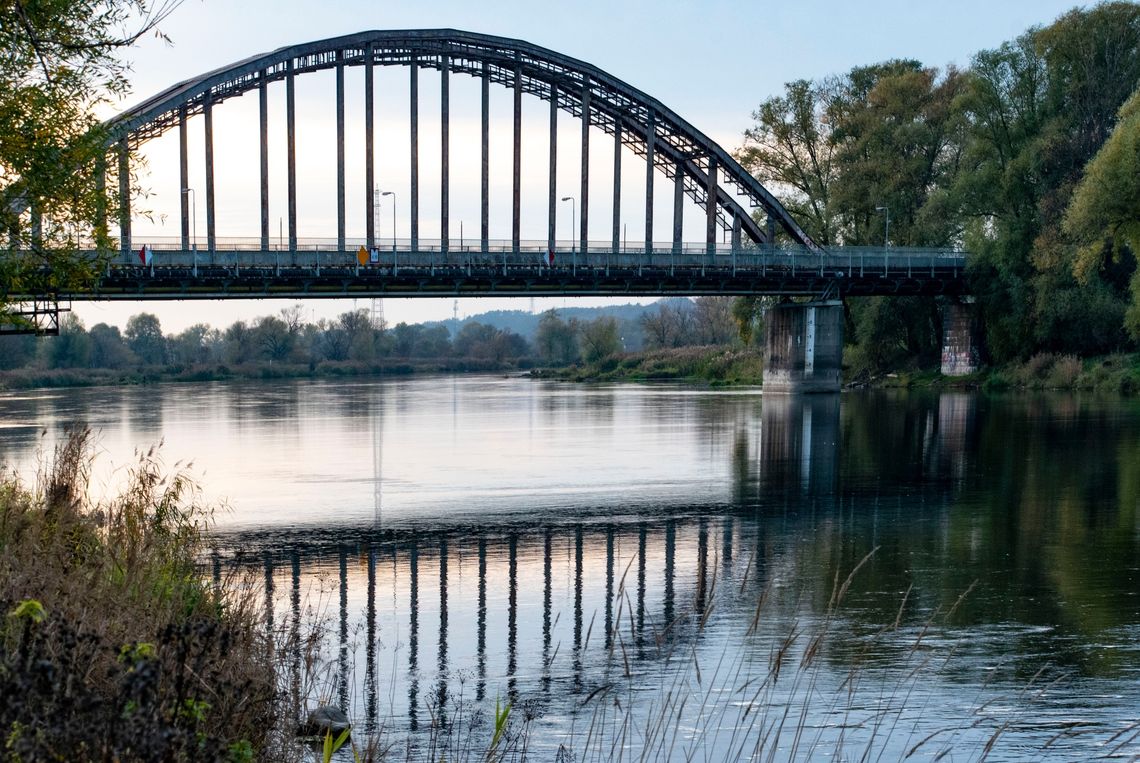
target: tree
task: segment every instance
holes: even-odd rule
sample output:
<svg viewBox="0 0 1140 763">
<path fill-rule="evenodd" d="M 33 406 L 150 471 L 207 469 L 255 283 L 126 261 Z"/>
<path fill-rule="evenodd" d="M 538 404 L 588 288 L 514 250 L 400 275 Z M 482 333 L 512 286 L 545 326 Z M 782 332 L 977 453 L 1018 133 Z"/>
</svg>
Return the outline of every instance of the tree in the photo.
<svg viewBox="0 0 1140 763">
<path fill-rule="evenodd" d="M 580 326 L 574 318 L 568 322 L 562 320 L 553 309 L 543 314 L 539 321 L 535 337 L 535 344 L 540 357 L 547 362 L 565 365 L 575 362 L 578 358 L 577 334 Z"/>
<path fill-rule="evenodd" d="M 36 353 L 36 337 L 29 335 L 9 335 L 0 337 L 0 370 L 9 370 L 27 366 L 34 360 Z"/>
<path fill-rule="evenodd" d="M 1131 302 L 1125 318 L 1125 326 L 1134 339 L 1140 339 L 1140 270 L 1135 270 L 1135 258 L 1140 249 L 1140 88 L 1120 109 L 1118 122 L 1111 135 L 1086 168 L 1084 176 L 1074 193 L 1064 221 L 1065 230 L 1080 244 L 1075 264 L 1075 274 L 1080 281 L 1086 284 L 1107 267 L 1129 263 L 1133 268 L 1131 283 Z"/>
<path fill-rule="evenodd" d="M 162 331 L 160 321 L 154 314 L 146 313 L 139 313 L 128 319 L 125 334 L 128 346 L 143 365 L 155 365 L 164 364 L 167 359 L 167 352 L 166 341 Z"/>
<path fill-rule="evenodd" d="M 836 171 L 832 158 L 834 149 L 827 116 L 833 91 L 831 82 L 813 83 L 803 79 L 785 84 L 784 96 L 775 96 L 762 102 L 752 115 L 754 126 L 746 130 L 744 144 L 735 154 L 743 167 L 762 182 L 784 191 L 782 202 L 810 236 L 821 245 L 833 243 L 835 228 L 830 197 Z"/>
<path fill-rule="evenodd" d="M 454 342 L 454 354 L 464 357 L 492 360 L 499 363 L 519 358 L 527 353 L 529 349 L 524 338 L 513 332 L 477 322 L 467 321 L 461 328 Z"/>
<path fill-rule="evenodd" d="M 393 354 L 397 357 L 405 358 L 412 357 L 416 347 L 418 335 L 421 328 L 418 324 L 409 324 L 405 322 L 400 322 L 392 329 L 393 341 Z"/>
<path fill-rule="evenodd" d="M 215 331 L 206 324 L 200 323 L 189 327 L 176 336 L 168 338 L 167 345 L 172 362 L 185 365 L 201 365 L 209 362 L 215 345 L 220 344 L 220 339 Z"/>
<path fill-rule="evenodd" d="M 42 343 L 47 356 L 47 366 L 51 368 L 89 368 L 91 357 L 91 343 L 81 320 L 72 313 L 66 313 L 60 323 L 60 333 L 50 341 Z"/>
<path fill-rule="evenodd" d="M 693 303 L 686 299 L 660 300 L 656 305 L 657 310 L 645 312 L 641 321 L 645 336 L 646 347 L 655 348 L 677 347 L 691 344 L 693 340 Z"/>
<path fill-rule="evenodd" d="M 579 337 L 580 352 L 584 360 L 588 363 L 593 363 L 618 352 L 622 349 L 617 322 L 613 317 L 603 316 L 582 325 Z"/>
<path fill-rule="evenodd" d="M 118 327 L 109 325 L 105 323 L 100 323 L 93 326 L 88 333 L 91 345 L 90 363 L 92 367 L 115 369 L 123 368 L 131 364 L 135 359 L 128 348 Z"/>
<path fill-rule="evenodd" d="M 728 297 L 700 296 L 695 299 L 692 312 L 693 318 L 693 332 L 696 342 L 703 345 L 723 345 L 730 344 L 739 332 L 733 313 L 734 298 Z"/>
<path fill-rule="evenodd" d="M 375 326 L 368 310 L 363 308 L 343 313 L 337 319 L 339 327 L 344 331 L 348 347 L 348 359 L 356 361 L 371 361 L 381 355 L 384 349 L 384 336 L 383 325 Z"/>
<path fill-rule="evenodd" d="M 452 353 L 452 344 L 449 330 L 441 324 L 429 327 L 423 327 L 417 338 L 415 346 L 415 356 L 425 358 L 443 358 Z"/>
<path fill-rule="evenodd" d="M 294 343 L 294 336 L 290 332 L 286 322 L 274 316 L 264 316 L 258 320 L 253 330 L 255 338 L 255 343 L 263 357 L 271 361 L 279 362 L 288 359 L 293 349 Z"/>
<path fill-rule="evenodd" d="M 255 351 L 255 334 L 244 321 L 236 321 L 228 327 L 223 334 L 222 345 L 222 353 L 223 359 L 226 363 L 237 364 L 246 363 L 253 359 Z"/>
<path fill-rule="evenodd" d="M 1121 328 L 1134 266 L 1130 256 L 1088 261 L 1081 257 L 1079 243 L 1069 239 L 1060 224 L 1085 167 L 1113 130 L 1119 109 L 1140 81 L 1140 5 L 1112 2 L 1069 12 L 1048 27 L 1032 29 L 1013 42 L 975 56 L 964 102 L 971 126 L 969 143 L 955 190 L 962 215 L 972 219 L 965 238 L 974 256 L 971 267 L 973 289 L 981 306 L 989 351 L 999 362 L 1041 351 L 1088 353 L 1114 349 L 1125 338 Z"/>
<path fill-rule="evenodd" d="M 319 336 L 319 349 L 325 358 L 332 361 L 343 361 L 347 359 L 350 345 L 348 335 L 339 322 L 330 322 L 322 319 L 318 322 Z"/>
<path fill-rule="evenodd" d="M 82 0 L 9 0 L 0 3 L 0 232 L 8 236 L 6 257 L 0 259 L 0 295 L 19 293 L 49 293 L 55 289 L 81 286 L 89 282 L 98 268 L 81 253 L 81 240 L 93 235 L 96 248 L 107 252 L 110 243 L 104 222 L 106 213 L 114 214 L 116 196 L 106 192 L 100 178 L 109 133 L 93 114 L 100 104 L 127 91 L 126 66 L 117 58 L 119 51 L 152 30 L 175 9 L 182 0 Z M 6 300 L 0 296 L 0 319 L 7 315 Z"/>
<path fill-rule="evenodd" d="M 841 221 L 841 235 L 845 244 L 883 244 L 884 214 L 876 208 L 885 206 L 890 214 L 891 243 L 906 246 L 946 246 L 958 237 L 958 217 L 944 213 L 937 203 L 956 178 L 965 141 L 965 119 L 956 102 L 966 78 L 952 67 L 943 74 L 909 59 L 854 68 L 837 86 L 828 111 L 838 172 L 833 188 L 833 209 Z"/>
<path fill-rule="evenodd" d="M 958 101 L 966 78 L 952 67 L 943 74 L 916 61 L 902 60 L 855 68 L 839 84 L 829 110 L 838 173 L 833 188 L 833 206 L 844 243 L 865 245 L 948 246 L 960 239 L 962 227 L 949 192 L 957 178 L 966 141 L 966 121 Z M 909 357 L 927 361 L 938 356 L 941 341 L 938 305 L 932 298 L 901 297 L 848 299 L 849 324 L 848 341 L 856 347 L 853 357 L 864 359 L 867 371 L 878 372 Z M 885 215 L 890 214 L 890 241 L 885 241 Z"/>
<path fill-rule="evenodd" d="M 768 306 L 774 302 L 776 298 L 756 296 L 737 297 L 732 303 L 731 312 L 740 340 L 746 345 L 763 342 L 763 315 Z"/>
</svg>

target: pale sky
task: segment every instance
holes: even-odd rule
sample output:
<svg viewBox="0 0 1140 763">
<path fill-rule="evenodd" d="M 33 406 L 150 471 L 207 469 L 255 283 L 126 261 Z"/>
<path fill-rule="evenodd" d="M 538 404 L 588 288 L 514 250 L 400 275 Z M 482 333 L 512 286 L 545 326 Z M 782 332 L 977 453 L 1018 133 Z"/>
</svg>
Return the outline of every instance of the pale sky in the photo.
<svg viewBox="0 0 1140 763">
<path fill-rule="evenodd" d="M 516 0 L 385 2 L 289 0 L 186 0 L 161 28 L 174 45 L 149 37 L 131 50 L 133 92 L 121 105 L 128 107 L 182 80 L 279 47 L 373 29 L 452 28 L 521 39 L 594 64 L 656 98 L 731 152 L 740 145 L 753 108 L 796 78 L 814 79 L 891 58 L 915 58 L 930 66 L 967 65 L 976 51 L 997 46 L 1035 25 L 1048 23 L 1075 4 L 1064 0 L 961 0 L 951 3 L 896 0 L 767 2 L 600 1 L 552 3 Z M 299 236 L 335 237 L 335 155 L 332 77 L 327 73 L 298 77 Z M 256 94 L 223 103 L 215 109 L 218 236 L 258 236 Z M 451 80 L 452 236 L 478 237 L 478 85 L 459 74 Z M 407 86 L 406 68 L 377 69 L 377 184 L 396 193 L 397 233 L 407 237 Z M 73 308 L 88 326 L 101 321 L 123 326 L 130 315 L 145 310 L 158 314 L 167 333 L 201 321 L 221 328 L 235 320 L 276 312 L 289 302 L 232 300 L 221 302 L 76 303 Z M 155 220 L 134 219 L 134 243 L 178 235 L 177 136 L 173 131 L 145 148 L 148 169 L 140 179 L 151 194 L 145 203 Z M 547 105 L 524 98 L 524 175 L 523 238 L 546 239 Z M 421 236 L 438 236 L 438 139 L 437 74 L 421 73 Z M 508 238 L 510 93 L 502 87 L 492 87 L 492 238 Z M 591 238 L 608 239 L 612 144 L 599 133 L 591 137 Z M 284 207 L 283 85 L 270 89 L 271 227 L 275 235 Z M 578 195 L 578 125 L 566 115 L 559 124 L 559 195 Z M 452 298 L 384 300 L 385 315 L 390 322 L 451 318 Z M 190 184 L 197 192 L 197 237 L 205 241 L 201 119 L 190 122 Z M 349 70 L 347 151 L 363 154 L 362 73 Z M 363 235 L 364 171 L 358 161 L 348 169 L 348 236 Z M 530 309 L 529 299 L 460 299 L 460 316 L 495 309 Z M 623 219 L 637 222 L 643 212 L 640 185 L 623 178 Z M 352 300 L 310 300 L 304 310 L 312 317 L 331 317 L 353 307 Z M 672 194 L 658 192 L 657 237 L 668 237 Z M 386 197 L 378 215 L 380 241 L 392 235 L 392 210 Z M 685 239 L 700 240 L 704 216 L 686 211 Z M 536 309 L 608 302 L 571 298 L 536 301 Z M 570 209 L 559 209 L 559 238 L 569 238 Z M 629 154 L 622 171 L 644 173 Z"/>
</svg>

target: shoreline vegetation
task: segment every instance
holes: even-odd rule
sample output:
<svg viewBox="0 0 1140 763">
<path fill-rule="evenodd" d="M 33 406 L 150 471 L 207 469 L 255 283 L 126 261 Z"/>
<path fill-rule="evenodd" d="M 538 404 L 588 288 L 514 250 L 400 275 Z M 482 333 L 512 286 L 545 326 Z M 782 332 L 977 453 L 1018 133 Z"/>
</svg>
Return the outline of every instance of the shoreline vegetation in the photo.
<svg viewBox="0 0 1140 763">
<path fill-rule="evenodd" d="M 103 386 L 132 386 L 165 383 L 309 379 L 368 378 L 391 376 L 474 374 L 522 374 L 535 379 L 581 383 L 652 382 L 673 382 L 720 387 L 762 386 L 764 358 L 760 348 L 729 345 L 661 348 L 634 352 L 617 352 L 594 361 L 550 366 L 533 357 L 498 360 L 471 358 L 405 359 L 393 358 L 368 362 L 274 363 L 257 362 L 232 365 L 173 365 L 127 369 L 18 369 L 0 372 L 0 390 L 11 391 Z M 1086 358 L 1040 352 L 1024 361 L 988 367 L 965 377 L 944 377 L 938 369 L 915 365 L 877 374 L 855 374 L 845 368 L 844 389 L 958 389 L 992 392 L 1021 391 L 1087 391 L 1132 395 L 1140 393 L 1140 353 L 1122 353 Z"/>
<path fill-rule="evenodd" d="M 211 585 L 202 574 L 199 559 L 204 550 L 209 511 L 199 503 L 197 487 L 181 465 L 166 469 L 155 449 L 139 454 L 117 496 L 98 504 L 88 498 L 93 448 L 90 429 L 74 426 L 31 486 L 9 471 L 0 475 L 0 692 L 0 732 L 4 737 L 4 760 L 202 760 L 253 761 L 263 750 L 281 750 L 279 721 L 284 709 L 278 692 L 273 653 L 254 599 L 236 586 Z"/>
</svg>

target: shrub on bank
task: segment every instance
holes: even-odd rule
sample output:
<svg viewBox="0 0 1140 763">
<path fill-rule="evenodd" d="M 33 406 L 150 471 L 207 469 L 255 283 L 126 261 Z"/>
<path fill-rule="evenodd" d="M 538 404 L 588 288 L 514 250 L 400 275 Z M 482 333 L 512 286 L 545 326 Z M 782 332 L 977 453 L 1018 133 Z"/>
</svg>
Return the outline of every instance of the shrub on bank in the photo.
<svg viewBox="0 0 1140 763">
<path fill-rule="evenodd" d="M 613 354 L 586 365 L 536 372 L 536 376 L 577 381 L 668 381 L 672 380 L 703 381 L 712 384 L 760 384 L 762 380 L 763 362 L 760 353 L 753 349 L 741 349 L 718 346 L 695 346 L 652 350 L 642 352 Z"/>
<path fill-rule="evenodd" d="M 1116 354 L 1084 360 L 1072 355 L 1056 355 L 1048 353 L 1039 353 L 1020 363 L 1011 364 L 991 371 L 985 383 L 985 389 L 994 390 L 1014 388 L 1036 390 L 1077 390 L 1125 394 L 1132 394 L 1140 390 L 1140 355 Z"/>
<path fill-rule="evenodd" d="M 154 451 L 140 455 L 121 495 L 104 504 L 94 505 L 87 499 L 90 431 L 77 429 L 55 450 L 54 461 L 31 489 L 11 475 L 0 480 L 0 695 L 0 730 L 5 740 L 5 760 L 252 760 L 265 754 L 279 710 L 272 656 L 255 607 L 202 581 L 196 563 L 207 513 L 195 501 L 196 488 L 182 471 L 164 477 Z"/>
</svg>

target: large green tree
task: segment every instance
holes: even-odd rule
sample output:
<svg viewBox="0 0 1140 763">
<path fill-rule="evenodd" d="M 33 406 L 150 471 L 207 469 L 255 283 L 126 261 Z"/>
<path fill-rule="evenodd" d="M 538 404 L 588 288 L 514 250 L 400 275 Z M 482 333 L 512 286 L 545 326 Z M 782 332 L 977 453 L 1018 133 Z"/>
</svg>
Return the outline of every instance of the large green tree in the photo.
<svg viewBox="0 0 1140 763">
<path fill-rule="evenodd" d="M 593 363 L 621 351 L 622 347 L 616 319 L 610 316 L 602 316 L 592 321 L 586 322 L 582 325 L 579 335 L 580 354 L 587 363 Z"/>
<path fill-rule="evenodd" d="M 832 244 L 835 236 L 834 210 L 831 205 L 831 190 L 837 170 L 833 160 L 834 147 L 827 115 L 837 86 L 833 81 L 814 83 L 803 79 L 785 84 L 784 94 L 765 99 L 752 114 L 754 125 L 745 131 L 744 144 L 735 156 L 751 174 L 780 193 L 784 205 L 813 239 L 823 245 Z"/>
<path fill-rule="evenodd" d="M 1126 340 L 1122 327 L 1134 259 L 1115 259 L 1110 267 L 1081 271 L 1077 243 L 1066 235 L 1060 224 L 1085 167 L 1115 127 L 1118 111 L 1140 80 L 1140 5 L 1124 2 L 1111 2 L 1067 13 L 1047 27 L 1031 29 L 1016 40 L 974 57 L 965 104 L 972 131 L 956 191 L 963 217 L 969 220 L 967 242 L 974 255 L 974 288 L 982 305 L 989 349 L 998 360 L 1022 357 L 1040 350 L 1088 354 L 1116 349 Z"/>
<path fill-rule="evenodd" d="M 1116 128 L 1087 167 L 1083 178 L 1074 193 L 1065 218 L 1065 229 L 1079 245 L 1074 274 L 1082 284 L 1101 278 L 1103 272 L 1131 264 L 1135 267 L 1135 253 L 1140 251 L 1140 89 L 1122 106 Z M 1126 327 L 1133 339 L 1140 339 L 1140 270 L 1134 270 L 1131 281 L 1131 300 L 1125 320 Z"/>
<path fill-rule="evenodd" d="M 127 91 L 126 66 L 118 56 L 121 50 L 152 30 L 179 4 L 178 0 L 0 0 L 0 323 L 9 315 L 8 298 L 12 294 L 44 292 L 81 285 L 94 275 L 93 262 L 79 253 L 93 244 L 99 249 L 108 250 L 110 243 L 103 220 L 114 213 L 114 195 L 107 193 L 102 176 L 108 133 L 94 115 L 98 105 Z"/>
</svg>

